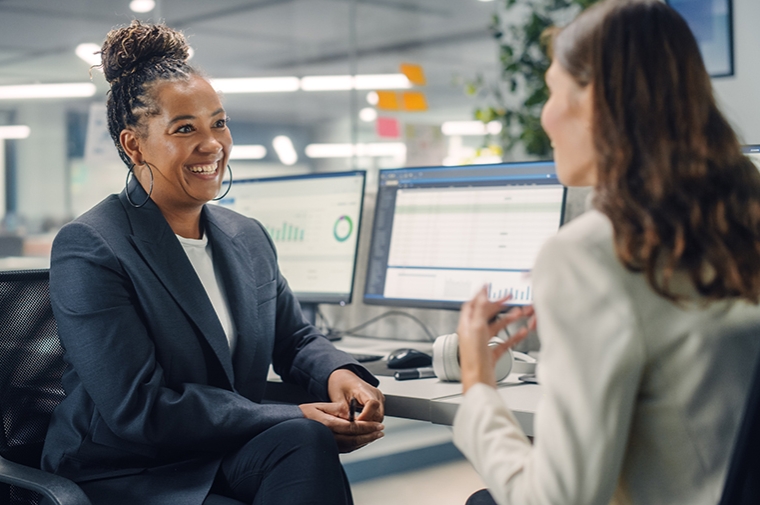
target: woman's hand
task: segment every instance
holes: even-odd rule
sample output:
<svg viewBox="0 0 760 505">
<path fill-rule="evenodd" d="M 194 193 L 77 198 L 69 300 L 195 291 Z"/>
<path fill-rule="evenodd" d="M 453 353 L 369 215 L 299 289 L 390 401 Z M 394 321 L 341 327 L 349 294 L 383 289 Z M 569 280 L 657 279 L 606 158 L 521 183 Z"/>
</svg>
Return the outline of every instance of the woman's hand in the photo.
<svg viewBox="0 0 760 505">
<path fill-rule="evenodd" d="M 322 403 L 304 404 L 299 406 L 306 417 L 320 422 L 332 430 L 341 452 L 350 452 L 362 447 L 375 440 L 382 437 L 384 427 L 381 423 L 384 417 L 384 396 L 380 391 L 364 381 L 348 369 L 338 369 L 331 374 L 328 380 L 328 393 L 332 403 Z M 361 413 L 351 420 L 350 406 L 352 398 L 362 408 Z"/>
<path fill-rule="evenodd" d="M 497 317 L 509 297 L 492 302 L 488 300 L 487 292 L 484 287 L 474 298 L 462 306 L 458 328 L 460 361 L 463 390 L 465 393 L 473 385 L 479 382 L 495 387 L 496 385 L 494 370 L 496 362 L 506 351 L 524 339 L 536 326 L 536 320 L 532 307 L 515 307 L 501 317 Z M 490 339 L 507 326 L 517 320 L 526 317 L 530 317 L 528 324 L 513 335 L 505 342 L 497 346 L 489 348 L 488 343 Z"/>
<path fill-rule="evenodd" d="M 339 451 L 345 453 L 358 449 L 382 437 L 384 426 L 378 422 L 361 420 L 357 417 L 354 421 L 349 421 L 347 411 L 344 405 L 336 402 L 329 403 L 315 403 L 298 405 L 305 417 L 322 423 L 333 432 Z"/>
</svg>

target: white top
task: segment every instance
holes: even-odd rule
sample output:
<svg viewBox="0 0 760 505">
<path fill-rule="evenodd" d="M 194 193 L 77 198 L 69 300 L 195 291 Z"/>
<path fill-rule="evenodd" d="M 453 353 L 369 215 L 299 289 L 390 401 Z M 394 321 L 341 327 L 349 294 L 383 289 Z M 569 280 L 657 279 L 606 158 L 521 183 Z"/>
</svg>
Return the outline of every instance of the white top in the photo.
<svg viewBox="0 0 760 505">
<path fill-rule="evenodd" d="M 760 320 L 760 308 L 743 302 L 678 306 L 655 294 L 642 275 L 627 271 L 614 255 L 611 222 L 599 211 L 590 211 L 562 228 L 542 249 L 533 271 L 535 305 L 542 348 L 537 374 L 543 392 L 534 419 L 535 445 L 531 445 L 497 391 L 481 383 L 468 390 L 454 421 L 454 440 L 485 481 L 498 504 L 522 504 L 605 505 L 611 502 L 623 504 L 714 505 L 718 503 L 760 341 L 756 336 L 728 339 L 719 330 Z"/>
<path fill-rule="evenodd" d="M 176 235 L 186 253 L 204 288 L 209 299 L 213 306 L 226 335 L 232 353 L 234 353 L 236 341 L 236 334 L 233 320 L 230 314 L 228 302 L 224 293 L 221 278 L 214 268 L 211 246 L 205 234 L 201 239 L 190 239 Z"/>
</svg>

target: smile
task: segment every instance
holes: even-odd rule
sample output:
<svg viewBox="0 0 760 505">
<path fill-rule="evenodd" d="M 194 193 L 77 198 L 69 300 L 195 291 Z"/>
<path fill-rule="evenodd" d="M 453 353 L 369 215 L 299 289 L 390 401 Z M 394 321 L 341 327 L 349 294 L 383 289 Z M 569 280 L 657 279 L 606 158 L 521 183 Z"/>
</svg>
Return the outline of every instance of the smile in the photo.
<svg viewBox="0 0 760 505">
<path fill-rule="evenodd" d="M 187 167 L 191 172 L 199 174 L 212 174 L 216 172 L 218 167 L 218 162 L 214 162 L 216 163 L 205 165 L 195 165 Z"/>
</svg>

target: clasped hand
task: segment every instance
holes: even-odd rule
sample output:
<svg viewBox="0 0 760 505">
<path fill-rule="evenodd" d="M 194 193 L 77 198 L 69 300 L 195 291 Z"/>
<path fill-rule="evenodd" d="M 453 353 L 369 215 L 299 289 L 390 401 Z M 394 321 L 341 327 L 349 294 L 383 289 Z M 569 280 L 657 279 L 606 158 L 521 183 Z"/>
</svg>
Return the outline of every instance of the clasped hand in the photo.
<svg viewBox="0 0 760 505">
<path fill-rule="evenodd" d="M 349 370 L 340 369 L 333 372 L 328 379 L 328 392 L 331 402 L 303 404 L 299 406 L 305 417 L 320 422 L 329 428 L 333 433 L 340 452 L 351 452 L 383 437 L 384 399 L 382 392 L 368 384 Z M 355 399 L 362 411 L 350 422 L 350 405 L 351 399 Z"/>
<path fill-rule="evenodd" d="M 515 307 L 501 317 L 497 317 L 510 297 L 494 301 L 489 301 L 485 287 L 471 300 L 462 306 L 457 330 L 459 345 L 462 384 L 464 393 L 473 385 L 479 382 L 495 387 L 496 385 L 494 370 L 496 363 L 505 352 L 524 339 L 536 326 L 536 319 L 532 307 Z M 505 342 L 493 347 L 488 346 L 490 339 L 507 326 L 522 318 L 529 318 L 527 325 L 516 332 Z"/>
</svg>

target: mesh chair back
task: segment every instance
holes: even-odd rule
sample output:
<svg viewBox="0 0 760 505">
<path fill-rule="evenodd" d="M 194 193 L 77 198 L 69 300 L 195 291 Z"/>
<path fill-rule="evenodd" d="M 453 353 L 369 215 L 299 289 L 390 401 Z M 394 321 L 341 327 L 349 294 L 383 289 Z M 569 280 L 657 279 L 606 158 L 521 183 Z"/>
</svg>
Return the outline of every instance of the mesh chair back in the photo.
<svg viewBox="0 0 760 505">
<path fill-rule="evenodd" d="M 65 366 L 49 296 L 49 272 L 45 270 L 32 271 L 0 272 L 0 417 L 2 424 L 0 435 L 0 456 L 18 463 L 39 468 L 41 451 L 52 412 L 65 396 L 61 383 L 61 379 Z M 25 490 L 7 486 L 0 490 L 0 502 L 19 503 L 38 503 L 38 496 Z"/>
<path fill-rule="evenodd" d="M 720 505 L 755 505 L 760 502 L 760 360 L 756 365 L 749 392 L 742 421 L 737 435 L 728 470 Z M 760 339 L 760 330 L 756 336 Z"/>
</svg>

